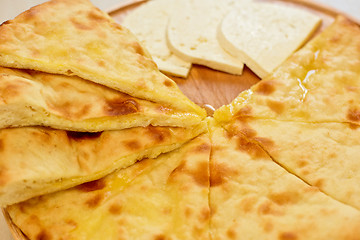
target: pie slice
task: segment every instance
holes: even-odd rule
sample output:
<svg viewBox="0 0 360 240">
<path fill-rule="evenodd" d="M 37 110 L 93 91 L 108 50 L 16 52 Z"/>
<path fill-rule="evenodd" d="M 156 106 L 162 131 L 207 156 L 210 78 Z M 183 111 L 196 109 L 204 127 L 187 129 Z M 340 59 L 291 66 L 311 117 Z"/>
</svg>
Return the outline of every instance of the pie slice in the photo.
<svg viewBox="0 0 360 240">
<path fill-rule="evenodd" d="M 67 76 L 40 72 L 29 70 L 27 71 L 0 67 L 0 128 L 24 126 L 49 126 L 56 129 L 62 129 L 76 131 L 91 132 L 109 130 L 117 130 L 134 127 L 151 125 L 156 126 L 173 126 L 188 127 L 199 124 L 202 119 L 202 117 L 195 113 L 181 111 L 153 102 L 136 98 L 107 87 L 80 78 L 75 76 Z"/>
<path fill-rule="evenodd" d="M 338 239 L 359 239 L 360 233 L 360 211 L 333 199 L 320 192 L 318 188 L 310 186 L 275 163 L 260 146 L 240 133 L 235 135 L 226 131 L 218 125 L 214 124 L 211 128 L 212 151 L 210 163 L 211 186 L 210 191 L 210 207 L 211 211 L 210 228 L 212 239 L 278 239 L 285 240 L 294 239 L 299 240 Z"/>
<path fill-rule="evenodd" d="M 253 141 L 258 143 L 263 149 L 269 153 L 274 160 L 289 171 L 298 176 L 309 184 L 315 186 L 328 195 L 342 202 L 350 205 L 360 210 L 360 187 L 358 183 L 360 182 L 360 163 L 358 159 L 360 151 L 360 130 L 357 125 L 346 123 L 309 123 L 280 121 L 267 119 L 242 119 L 240 118 L 224 127 L 232 134 L 243 134 Z"/>
<path fill-rule="evenodd" d="M 176 150 L 153 159 L 142 160 L 128 168 L 117 171 L 99 180 L 91 182 L 63 191 L 31 199 L 16 205 L 9 206 L 7 210 L 14 222 L 30 240 L 47 239 L 89 239 L 93 240 L 146 239 L 163 240 L 167 239 L 178 240 L 188 239 L 201 240 L 209 239 L 209 219 L 210 215 L 208 202 L 209 184 L 209 172 L 210 140 L 207 133 L 196 138 L 182 147 Z"/>
<path fill-rule="evenodd" d="M 0 130 L 0 206 L 10 205 L 33 197 L 68 188 L 86 182 L 98 179 L 118 169 L 127 167 L 144 158 L 153 158 L 162 153 L 173 150 L 205 131 L 207 126 L 204 121 L 200 125 L 189 128 L 163 127 L 155 127 L 151 126 L 126 129 L 115 131 L 108 131 L 92 133 L 84 133 L 37 127 L 11 128 Z"/>
<path fill-rule="evenodd" d="M 302 49 L 293 55 L 270 75 L 255 85 L 251 89 L 241 93 L 231 104 L 223 107 L 216 112 L 214 116 L 219 122 L 225 122 L 232 118 L 241 115 L 259 118 L 309 122 L 348 122 L 359 124 L 360 120 L 360 27 L 340 15 L 334 23 L 311 41 Z"/>
<path fill-rule="evenodd" d="M 89 0 L 53 0 L 34 7 L 24 12 L 12 20 L 3 23 L 0 27 L 0 65 L 7 67 L 38 70 L 44 72 L 68 75 L 74 75 L 115 89 L 135 97 L 148 100 L 176 108 L 180 110 L 199 114 L 205 117 L 205 110 L 193 103 L 182 93 L 174 82 L 160 72 L 147 51 L 139 43 L 135 36 L 125 28 L 119 25 L 105 13 L 93 6 Z"/>
</svg>

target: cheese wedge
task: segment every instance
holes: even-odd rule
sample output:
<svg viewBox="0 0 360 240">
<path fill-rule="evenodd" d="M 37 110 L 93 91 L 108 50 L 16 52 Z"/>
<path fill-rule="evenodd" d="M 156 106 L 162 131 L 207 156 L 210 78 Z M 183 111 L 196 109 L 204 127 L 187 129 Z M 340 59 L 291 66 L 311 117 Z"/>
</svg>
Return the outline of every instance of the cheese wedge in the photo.
<svg viewBox="0 0 360 240">
<path fill-rule="evenodd" d="M 0 128 L 24 126 L 49 126 L 53 128 L 77 131 L 91 132 L 109 130 L 118 130 L 126 128 L 152 125 L 155 126 L 175 126 L 188 127 L 199 124 L 202 119 L 200 116 L 194 113 L 181 111 L 153 102 L 136 98 L 107 87 L 87 81 L 75 76 L 68 76 L 51 74 L 34 71 L 27 71 L 5 68 L 0 67 L 0 92 L 1 96 L 0 105 Z"/>
<path fill-rule="evenodd" d="M 181 11 L 178 11 L 171 16 L 167 30 L 167 39 L 170 50 L 180 57 L 190 62 L 206 66 L 218 70 L 234 74 L 242 74 L 243 66 L 243 62 L 233 57 L 221 48 L 216 37 L 216 30 L 221 21 L 222 17 L 237 4 L 240 4 L 244 1 L 222 0 L 224 1 L 210 0 L 186 0 L 182 2 Z"/>
<path fill-rule="evenodd" d="M 274 72 L 247 91 L 243 92 L 230 104 L 219 109 L 214 115 L 217 120 L 226 122 L 233 117 L 240 116 L 250 116 L 258 118 L 308 122 L 347 122 L 359 124 L 360 120 L 360 30 L 359 26 L 343 17 L 339 16 L 334 23 L 286 61 Z"/>
<path fill-rule="evenodd" d="M 147 51 L 139 43 L 136 37 L 125 28 L 119 25 L 105 13 L 93 6 L 89 0 L 53 0 L 34 7 L 13 19 L 2 24 L 0 28 L 0 65 L 7 67 L 38 70 L 44 72 L 68 75 L 74 75 L 115 89 L 132 96 L 175 107 L 180 110 L 196 113 L 205 117 L 205 111 L 191 101 L 182 93 L 174 82 L 160 72 Z"/>
<path fill-rule="evenodd" d="M 265 77 L 269 74 L 284 61 L 308 39 L 318 27 L 321 22 L 321 18 L 307 11 L 298 8 L 282 5 L 278 3 L 259 3 L 255 2 L 253 3 L 245 4 L 229 13 L 224 17 L 218 30 L 217 36 L 221 47 L 225 49 L 231 55 L 241 60 L 257 75 L 261 78 Z"/>
<path fill-rule="evenodd" d="M 143 4 L 129 13 L 122 22 L 122 24 L 135 34 L 143 45 L 147 48 L 160 70 L 165 73 L 186 78 L 188 75 L 191 67 L 191 63 L 183 60 L 172 53 L 167 46 L 166 37 L 167 26 L 170 15 L 171 17 L 181 6 L 182 0 L 153 0 Z"/>
<path fill-rule="evenodd" d="M 256 142 L 248 139 L 240 133 L 235 135 L 226 131 L 221 127 L 215 124 L 211 128 L 212 151 L 210 165 L 211 184 L 210 191 L 210 205 L 211 213 L 210 228 L 212 239 L 295 239 L 299 240 L 338 239 L 358 239 L 360 235 L 360 211 L 335 200 L 320 192 L 318 188 L 308 185 L 276 164 Z"/>
<path fill-rule="evenodd" d="M 94 240 L 143 239 L 164 239 L 181 240 L 185 239 L 204 240 L 210 239 L 209 232 L 209 220 L 210 214 L 208 202 L 210 141 L 208 135 L 201 135 L 179 149 L 154 159 L 143 160 L 128 168 L 117 171 L 99 180 L 87 183 L 65 191 L 43 196 L 18 204 L 10 206 L 7 209 L 14 223 L 21 228 L 24 233 L 30 240 L 41 239 L 90 239 Z"/>
<path fill-rule="evenodd" d="M 150 126 L 133 128 L 115 131 L 108 131 L 93 133 L 83 133 L 36 127 L 1 129 L 0 134 L 0 206 L 10 205 L 37 196 L 69 188 L 76 185 L 101 178 L 117 169 L 125 168 L 144 158 L 153 158 L 162 153 L 170 151 L 180 147 L 181 145 L 207 130 L 205 122 L 190 129 L 183 128 L 157 127 Z"/>
</svg>

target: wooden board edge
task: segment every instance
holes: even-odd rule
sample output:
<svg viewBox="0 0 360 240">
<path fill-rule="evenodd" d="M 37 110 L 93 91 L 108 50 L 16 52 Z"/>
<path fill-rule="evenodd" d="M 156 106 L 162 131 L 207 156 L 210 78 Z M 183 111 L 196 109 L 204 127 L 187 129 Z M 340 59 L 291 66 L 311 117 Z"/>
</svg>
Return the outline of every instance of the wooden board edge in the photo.
<svg viewBox="0 0 360 240">
<path fill-rule="evenodd" d="M 14 239 L 15 240 L 29 240 L 23 233 L 16 225 L 12 220 L 9 214 L 6 209 L 7 208 L 2 208 L 2 212 L 5 220 L 9 228 L 11 234 Z"/>
</svg>

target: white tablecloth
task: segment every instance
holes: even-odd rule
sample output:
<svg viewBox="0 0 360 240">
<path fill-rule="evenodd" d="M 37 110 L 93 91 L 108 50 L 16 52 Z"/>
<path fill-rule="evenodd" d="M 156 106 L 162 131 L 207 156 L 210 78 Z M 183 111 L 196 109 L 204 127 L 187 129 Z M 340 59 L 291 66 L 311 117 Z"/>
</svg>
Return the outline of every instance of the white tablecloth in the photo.
<svg viewBox="0 0 360 240">
<path fill-rule="evenodd" d="M 21 12 L 29 8 L 30 7 L 40 3 L 45 2 L 45 0 L 0 0 L 0 23 L 6 20 L 13 18 Z M 339 10 L 352 16 L 360 21 L 360 0 L 315 0 L 321 3 L 330 6 Z M 0 214 L 0 240 L 13 240 L 7 226 L 2 214 Z M 104 10 L 111 9 L 111 7 L 117 5 L 121 0 L 91 0 L 95 5 Z"/>
</svg>

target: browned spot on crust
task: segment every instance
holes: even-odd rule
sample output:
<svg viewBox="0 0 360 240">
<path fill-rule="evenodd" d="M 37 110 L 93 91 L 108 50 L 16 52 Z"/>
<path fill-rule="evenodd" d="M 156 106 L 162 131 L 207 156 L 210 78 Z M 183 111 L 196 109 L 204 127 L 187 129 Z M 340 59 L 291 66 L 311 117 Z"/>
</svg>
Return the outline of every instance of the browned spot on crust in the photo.
<svg viewBox="0 0 360 240">
<path fill-rule="evenodd" d="M 298 238 L 296 234 L 292 232 L 282 232 L 284 233 L 280 233 L 279 236 L 279 240 L 297 240 Z"/>
<path fill-rule="evenodd" d="M 104 195 L 99 193 L 92 197 L 88 199 L 85 203 L 89 208 L 94 208 L 98 206 L 104 197 Z"/>
<path fill-rule="evenodd" d="M 330 40 L 330 42 L 335 43 L 335 44 L 341 41 L 341 35 L 340 37 L 337 33 L 337 35 L 332 36 Z"/>
<path fill-rule="evenodd" d="M 95 10 L 93 11 L 89 11 L 88 14 L 88 19 L 92 21 L 99 22 L 107 21 L 107 20 L 102 14 L 100 11 Z"/>
<path fill-rule="evenodd" d="M 148 132 L 152 139 L 156 141 L 158 143 L 160 143 L 164 141 L 168 138 L 169 138 L 171 134 L 170 133 L 168 129 L 160 127 L 155 127 L 150 125 L 150 126 L 147 127 Z"/>
<path fill-rule="evenodd" d="M 348 110 L 347 117 L 348 120 L 356 122 L 360 121 L 360 110 L 352 108 Z"/>
<path fill-rule="evenodd" d="M 11 24 L 13 22 L 10 20 L 8 20 L 6 21 L 1 24 L 0 25 L 1 26 L 8 24 Z"/>
<path fill-rule="evenodd" d="M 256 199 L 255 199 L 252 197 L 247 197 L 243 199 L 242 199 L 239 206 L 242 211 L 246 213 L 250 212 L 253 208 L 255 203 L 256 203 Z"/>
<path fill-rule="evenodd" d="M 201 152 L 199 153 L 203 152 L 207 152 L 210 151 L 211 147 L 212 146 L 206 143 L 204 143 L 200 145 L 195 148 L 195 152 Z"/>
<path fill-rule="evenodd" d="M 180 173 L 185 171 L 185 163 L 186 165 L 185 161 L 183 161 L 170 173 L 169 178 L 169 180 L 171 180 L 175 177 Z"/>
<path fill-rule="evenodd" d="M 72 226 L 70 227 L 75 228 L 79 225 L 74 221 L 75 220 L 69 219 L 65 221 L 66 224 Z"/>
<path fill-rule="evenodd" d="M 36 240 L 51 240 L 52 238 L 52 237 L 49 232 L 47 232 L 44 228 L 43 231 L 42 229 L 38 235 L 37 233 Z"/>
<path fill-rule="evenodd" d="M 104 179 L 100 179 L 98 180 L 97 180 L 81 184 L 82 185 L 77 186 L 77 189 L 84 192 L 89 192 L 93 191 L 100 190 L 106 187 L 106 185 L 105 181 L 102 180 Z"/>
<path fill-rule="evenodd" d="M 274 80 L 265 80 L 261 81 L 256 85 L 255 92 L 260 94 L 263 95 L 269 95 L 275 91 L 275 87 L 276 83 Z"/>
<path fill-rule="evenodd" d="M 137 42 L 133 42 L 132 46 L 135 52 L 136 53 L 140 55 L 145 55 L 144 51 L 141 45 Z"/>
<path fill-rule="evenodd" d="M 155 240 L 166 240 L 167 239 L 165 235 L 161 234 L 159 234 L 155 236 L 154 239 Z"/>
<path fill-rule="evenodd" d="M 5 83 L 2 88 L 1 86 L 0 92 L 3 99 L 10 99 L 19 95 L 21 95 L 22 91 L 22 89 L 26 88 L 31 85 L 31 84 L 24 81 L 14 81 L 16 80 L 15 78 L 13 83 Z M 5 77 L 8 76 L 4 74 L 0 77 Z"/>
<path fill-rule="evenodd" d="M 124 142 L 124 144 L 128 149 L 133 150 L 137 150 L 141 148 L 141 143 L 137 140 L 132 140 Z"/>
<path fill-rule="evenodd" d="M 267 106 L 273 111 L 278 114 L 284 113 L 283 112 L 285 108 L 285 107 L 284 103 L 278 101 L 270 100 L 271 99 L 267 100 Z"/>
<path fill-rule="evenodd" d="M 209 167 L 208 162 L 200 162 L 195 170 L 190 172 L 196 183 L 201 186 L 208 187 L 209 185 Z"/>
<path fill-rule="evenodd" d="M 28 10 L 22 13 L 20 16 L 22 16 L 25 21 L 29 21 L 36 17 L 37 16 L 39 12 L 39 8 L 37 7 L 33 7 Z"/>
<path fill-rule="evenodd" d="M 353 130 L 355 130 L 359 128 L 360 126 L 360 125 L 351 123 L 349 123 L 349 128 Z"/>
<path fill-rule="evenodd" d="M 83 23 L 74 18 L 71 18 L 70 20 L 74 27 L 80 30 L 91 30 L 95 27 L 92 25 Z"/>
<path fill-rule="evenodd" d="M 70 119 L 78 119 L 84 116 L 89 112 L 90 106 L 91 105 L 85 104 L 86 105 L 77 104 L 73 102 L 69 101 L 67 101 L 61 102 L 63 101 L 58 102 L 54 102 L 48 101 L 47 103 L 49 107 L 60 113 L 64 116 Z"/>
<path fill-rule="evenodd" d="M 241 151 L 245 152 L 249 155 L 254 159 L 259 159 L 259 158 L 263 159 L 265 158 L 269 158 L 269 157 L 265 151 L 256 143 L 252 141 L 250 141 L 244 137 L 240 135 L 238 135 L 237 138 L 237 148 Z"/>
<path fill-rule="evenodd" d="M 112 204 L 109 208 L 109 212 L 114 215 L 118 215 L 122 212 L 122 208 L 121 205 L 120 205 L 116 203 Z"/>
<path fill-rule="evenodd" d="M 185 216 L 188 218 L 190 218 L 193 213 L 192 209 L 188 207 L 186 207 L 185 210 Z"/>
<path fill-rule="evenodd" d="M 224 164 L 210 163 L 210 186 L 213 187 L 219 186 L 222 185 L 228 181 L 228 178 L 234 175 L 237 175 L 238 173 L 236 170 L 232 169 L 231 169 Z"/>
<path fill-rule="evenodd" d="M 280 193 L 273 193 L 269 194 L 269 199 L 279 205 L 292 204 L 294 204 L 298 202 L 300 198 L 299 194 L 296 192 L 282 192 Z"/>
<path fill-rule="evenodd" d="M 109 116 L 118 116 L 130 114 L 135 113 L 139 111 L 139 106 L 137 102 L 133 99 L 125 99 L 127 100 L 121 99 L 112 99 L 114 100 L 109 100 L 106 102 L 106 106 L 104 108 L 105 113 Z"/>
<path fill-rule="evenodd" d="M 206 208 L 203 208 L 200 214 L 200 220 L 205 222 L 209 220 L 210 218 L 210 210 L 207 206 Z"/>
<path fill-rule="evenodd" d="M 272 148 L 275 144 L 272 140 L 268 138 L 258 137 L 254 137 L 253 139 L 257 142 L 261 144 L 261 146 L 262 146 L 267 149 Z"/>
<path fill-rule="evenodd" d="M 169 177 L 168 181 L 172 181 L 177 175 L 183 173 L 187 174 L 193 178 L 195 182 L 196 183 L 200 186 L 208 187 L 209 185 L 209 169 L 208 162 L 199 162 L 195 170 L 191 170 L 186 167 L 186 165 L 185 161 L 184 161 L 179 164 L 179 166 L 174 169 L 171 173 Z"/>
<path fill-rule="evenodd" d="M 171 80 L 167 79 L 165 79 L 164 82 L 163 82 L 166 87 L 170 87 L 174 86 L 174 84 Z"/>
<path fill-rule="evenodd" d="M 324 184 L 324 180 L 323 179 L 319 179 L 315 181 L 314 186 L 320 188 L 322 188 Z"/>
<path fill-rule="evenodd" d="M 254 129 L 250 128 L 244 128 L 239 131 L 246 136 L 248 138 L 254 138 L 257 134 L 257 133 Z"/>
<path fill-rule="evenodd" d="M 236 234 L 234 230 L 230 228 L 226 231 L 226 236 L 231 239 L 236 239 Z"/>
<path fill-rule="evenodd" d="M 273 224 L 270 222 L 265 222 L 263 228 L 265 232 L 271 232 L 273 229 Z"/>
<path fill-rule="evenodd" d="M 242 108 L 237 112 L 236 113 L 234 116 L 235 118 L 240 120 L 251 116 L 252 112 L 252 108 L 250 106 L 246 106 Z"/>
<path fill-rule="evenodd" d="M 93 140 L 99 138 L 101 136 L 102 132 L 81 132 L 67 131 L 66 133 L 68 138 L 76 141 L 87 140 Z"/>
<path fill-rule="evenodd" d="M 0 140 L 0 152 L 3 152 L 5 148 L 4 142 L 1 138 Z"/>
<path fill-rule="evenodd" d="M 300 160 L 298 161 L 297 162 L 297 166 L 300 168 L 304 167 L 309 164 L 308 163 L 308 162 L 304 160 Z"/>
<path fill-rule="evenodd" d="M 8 176 L 8 172 L 6 168 L 5 167 L 0 165 L 0 186 L 4 186 L 10 179 L 10 176 Z"/>
<path fill-rule="evenodd" d="M 263 203 L 258 207 L 258 213 L 261 215 L 282 215 L 280 211 L 276 209 L 275 210 L 275 205 L 270 202 L 271 201 L 267 201 Z"/>
<path fill-rule="evenodd" d="M 101 67 L 105 67 L 106 66 L 106 62 L 104 60 L 101 60 L 97 61 L 97 64 Z"/>
</svg>

